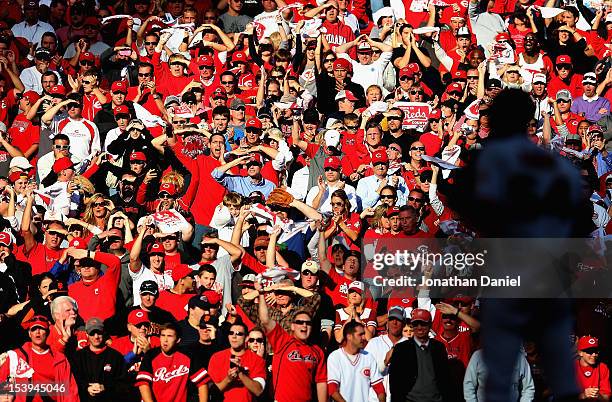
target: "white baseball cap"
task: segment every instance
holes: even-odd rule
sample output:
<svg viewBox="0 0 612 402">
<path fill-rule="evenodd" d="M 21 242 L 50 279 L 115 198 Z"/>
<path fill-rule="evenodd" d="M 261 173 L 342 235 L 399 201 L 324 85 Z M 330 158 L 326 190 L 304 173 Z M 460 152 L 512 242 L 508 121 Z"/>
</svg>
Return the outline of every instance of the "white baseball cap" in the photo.
<svg viewBox="0 0 612 402">
<path fill-rule="evenodd" d="M 17 167 L 17 168 L 25 170 L 33 168 L 33 167 L 30 163 L 25 157 L 22 156 L 12 157 L 9 167 L 9 169 L 11 169 Z"/>
<path fill-rule="evenodd" d="M 338 130 L 330 129 L 332 130 L 327 130 L 324 135 L 325 144 L 329 147 L 337 147 L 339 144 L 341 135 L 339 131 Z"/>
</svg>

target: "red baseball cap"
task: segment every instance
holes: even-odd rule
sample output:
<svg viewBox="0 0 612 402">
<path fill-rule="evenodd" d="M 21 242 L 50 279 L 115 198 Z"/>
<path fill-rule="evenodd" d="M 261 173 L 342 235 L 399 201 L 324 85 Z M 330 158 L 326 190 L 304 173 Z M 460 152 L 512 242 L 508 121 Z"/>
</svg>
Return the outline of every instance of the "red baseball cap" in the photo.
<svg viewBox="0 0 612 402">
<path fill-rule="evenodd" d="M 330 167 L 335 170 L 339 169 L 341 165 L 341 159 L 336 156 L 330 156 L 325 159 L 324 164 L 324 168 L 326 168 Z"/>
<path fill-rule="evenodd" d="M 495 41 L 500 42 L 498 41 L 505 40 L 510 41 L 511 39 L 511 37 L 509 33 L 505 32 L 499 32 L 495 37 Z"/>
<path fill-rule="evenodd" d="M 82 60 L 88 61 L 95 62 L 95 57 L 93 53 L 89 52 L 83 52 L 79 57 L 79 61 L 84 61 Z"/>
<path fill-rule="evenodd" d="M 388 163 L 388 159 L 387 152 L 384 150 L 380 150 L 382 151 L 377 151 L 373 154 L 371 159 L 372 163 L 372 165 L 374 165 L 378 163 Z"/>
<path fill-rule="evenodd" d="M 463 70 L 455 70 L 457 71 L 453 72 L 452 77 L 453 80 L 458 79 L 468 80 L 467 79 L 467 71 Z"/>
<path fill-rule="evenodd" d="M 195 275 L 198 271 L 195 271 L 190 268 L 185 264 L 178 264 L 173 268 L 171 278 L 176 282 L 186 277 L 191 275 Z"/>
<path fill-rule="evenodd" d="M 449 94 L 453 93 L 457 93 L 461 94 L 463 93 L 463 89 L 461 85 L 462 84 L 456 83 L 458 82 L 454 82 L 450 84 L 447 87 L 445 92 Z"/>
<path fill-rule="evenodd" d="M 227 91 L 221 86 L 217 86 L 213 91 L 211 95 L 212 98 L 215 99 L 221 98 L 223 99 L 227 99 Z"/>
<path fill-rule="evenodd" d="M 418 309 L 413 309 L 411 315 L 411 320 L 412 322 L 417 321 L 422 321 L 426 322 L 431 323 L 432 319 L 431 313 L 427 310 L 423 309 L 420 309 L 416 308 Z"/>
<path fill-rule="evenodd" d="M 406 66 L 399 70 L 399 76 L 400 78 L 405 77 L 413 78 L 414 76 L 414 70 L 413 70 L 408 66 Z"/>
<path fill-rule="evenodd" d="M 62 85 L 53 85 L 49 90 L 49 94 L 54 95 L 60 95 L 64 96 L 66 95 L 66 91 L 64 86 Z"/>
<path fill-rule="evenodd" d="M 124 104 L 120 105 L 119 105 L 114 108 L 113 111 L 114 116 L 121 115 L 130 115 L 130 113 L 128 107 Z"/>
<path fill-rule="evenodd" d="M 406 66 L 411 70 L 412 70 L 414 74 L 420 73 L 420 67 L 418 63 L 410 63 Z"/>
<path fill-rule="evenodd" d="M 54 162 L 52 169 L 55 173 L 59 173 L 63 170 L 73 168 L 74 164 L 73 163 L 69 157 L 61 157 Z"/>
<path fill-rule="evenodd" d="M 33 104 L 40 99 L 40 95 L 36 92 L 31 90 L 24 92 L 22 96 L 23 98 L 27 98 L 30 104 Z"/>
<path fill-rule="evenodd" d="M 130 155 L 130 161 L 147 161 L 146 155 L 142 152 L 138 151 L 134 152 L 133 151 Z"/>
<path fill-rule="evenodd" d="M 213 305 L 219 305 L 222 299 L 220 294 L 215 291 L 211 290 L 207 290 L 203 292 L 203 296 L 205 296 L 210 304 Z"/>
<path fill-rule="evenodd" d="M 46 330 L 49 330 L 50 324 L 48 319 L 44 316 L 40 315 L 36 315 L 31 318 L 27 321 L 22 323 L 23 328 L 27 330 L 29 330 L 35 327 L 41 327 Z"/>
<path fill-rule="evenodd" d="M 248 128 L 255 128 L 260 129 L 262 128 L 262 124 L 260 120 L 256 118 L 252 117 L 247 120 L 245 127 Z"/>
<path fill-rule="evenodd" d="M 252 160 L 251 158 L 248 162 L 247 160 L 247 165 L 251 164 L 252 163 L 257 163 L 261 165 L 263 165 L 263 158 L 261 154 L 259 153 L 254 153 L 252 154 L 251 155 Z"/>
<path fill-rule="evenodd" d="M 127 94 L 127 85 L 125 81 L 121 80 L 120 81 L 116 81 L 112 83 L 111 88 L 111 92 L 117 92 Z"/>
<path fill-rule="evenodd" d="M 365 285 L 363 282 L 359 281 L 354 281 L 350 283 L 348 287 L 348 292 L 354 291 L 360 294 L 361 295 L 363 295 L 365 291 Z"/>
<path fill-rule="evenodd" d="M 143 323 L 150 323 L 148 312 L 142 309 L 137 309 L 130 312 L 127 319 L 128 323 L 133 325 L 136 326 Z"/>
<path fill-rule="evenodd" d="M 347 71 L 352 71 L 352 67 L 351 63 L 347 60 L 343 58 L 339 58 L 334 61 L 333 66 L 333 70 L 336 70 L 343 69 Z"/>
<path fill-rule="evenodd" d="M 572 64 L 572 60 L 570 56 L 566 55 L 559 55 L 556 59 L 556 65 L 563 64 Z"/>
<path fill-rule="evenodd" d="M 398 215 L 400 211 L 399 207 L 395 206 L 392 206 L 388 208 L 385 213 L 386 217 L 390 217 L 397 214 Z"/>
<path fill-rule="evenodd" d="M 172 196 L 176 195 L 176 186 L 172 183 L 162 183 L 160 186 L 158 194 L 160 194 L 164 192 L 167 193 Z"/>
<path fill-rule="evenodd" d="M 6 232 L 2 231 L 0 233 L 0 245 L 5 245 L 3 246 L 10 247 L 12 244 L 12 239 L 10 234 Z"/>
<path fill-rule="evenodd" d="M 83 250 L 87 249 L 87 244 L 84 239 L 83 239 L 79 237 L 74 237 L 69 243 L 69 247 L 73 247 L 77 249 L 81 249 Z"/>
<path fill-rule="evenodd" d="M 214 62 L 213 58 L 209 55 L 200 55 L 195 61 L 198 66 L 207 66 L 211 67 L 214 66 Z"/>
<path fill-rule="evenodd" d="M 232 56 L 231 62 L 233 63 L 238 62 L 247 63 L 247 57 L 244 51 L 236 51 Z"/>
<path fill-rule="evenodd" d="M 578 351 L 581 351 L 586 349 L 597 348 L 599 347 L 599 343 L 597 338 L 590 336 L 583 336 L 579 338 L 577 347 Z"/>
<path fill-rule="evenodd" d="M 434 109 L 430 112 L 429 117 L 429 119 L 432 120 L 437 120 L 441 118 L 441 110 L 439 109 Z"/>
<path fill-rule="evenodd" d="M 156 254 L 165 254 L 165 251 L 162 246 L 158 243 L 153 243 L 149 249 L 148 252 L 149 255 Z"/>
<path fill-rule="evenodd" d="M 27 178 L 28 177 L 28 173 L 23 171 L 16 171 L 12 173 L 11 173 L 8 178 L 9 182 L 14 183 L 22 177 L 22 176 Z"/>
</svg>

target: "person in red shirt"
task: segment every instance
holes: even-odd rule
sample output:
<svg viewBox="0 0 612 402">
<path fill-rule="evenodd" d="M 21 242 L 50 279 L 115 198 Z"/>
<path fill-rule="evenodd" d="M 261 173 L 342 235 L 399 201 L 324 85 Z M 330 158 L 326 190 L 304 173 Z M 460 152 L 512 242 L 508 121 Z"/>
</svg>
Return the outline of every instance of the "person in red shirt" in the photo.
<svg viewBox="0 0 612 402">
<path fill-rule="evenodd" d="M 78 388 L 69 363 L 64 354 L 52 351 L 47 342 L 50 323 L 45 316 L 36 315 L 24 323 L 23 326 L 31 340 L 14 350 L 17 361 L 12 361 L 13 357 L 9 357 L 0 364 L 0 378 L 5 379 L 15 375 L 18 383 L 26 382 L 22 385 L 33 385 L 34 395 L 28 394 L 27 399 L 24 393 L 18 393 L 16 401 L 26 400 L 35 402 L 51 400 L 56 400 L 66 402 L 79 401 Z M 64 390 L 58 388 L 56 393 L 50 392 L 51 398 L 45 394 L 36 392 L 36 385 L 42 386 L 51 383 L 56 384 Z M 17 375 L 13 372 L 12 367 L 16 367 Z"/>
<path fill-rule="evenodd" d="M 97 251 L 91 251 L 70 247 L 67 251 L 67 255 L 75 260 L 74 265 L 75 270 L 81 275 L 81 281 L 76 282 L 69 286 L 68 291 L 69 295 L 74 298 L 81 307 L 79 312 L 81 316 L 85 321 L 92 317 L 97 317 L 103 320 L 109 318 L 115 314 L 115 304 L 117 297 L 118 288 L 121 271 L 121 262 L 119 258 L 114 255 Z M 107 268 L 103 276 L 100 276 L 101 264 L 106 266 Z"/>
<path fill-rule="evenodd" d="M 443 141 L 443 132 L 441 124 L 440 126 L 441 114 L 441 109 L 435 109 L 431 111 L 428 119 L 429 121 L 429 127 L 430 131 L 423 133 L 419 138 L 419 142 L 423 144 L 425 148 L 425 154 L 429 156 L 433 156 L 439 152 L 441 148 Z"/>
<path fill-rule="evenodd" d="M 569 90 L 573 98 L 583 95 L 582 77 L 583 78 L 582 74 L 574 73 L 574 69 L 571 57 L 567 55 L 559 55 L 555 61 L 555 73 L 548 84 L 547 89 L 548 94 L 553 96 L 563 89 Z"/>
<path fill-rule="evenodd" d="M 180 339 L 179 329 L 173 322 L 161 326 L 160 340 L 161 346 L 146 353 L 140 366 L 135 385 L 139 390 L 143 402 L 166 401 L 187 402 L 187 386 L 189 382 L 195 385 L 198 391 L 197 401 L 202 402 L 208 401 L 208 383 L 210 379 L 204 366 L 200 364 L 197 357 L 191 358 L 177 349 Z"/>
<path fill-rule="evenodd" d="M 444 303 L 437 304 L 437 313 L 441 313 L 442 331 L 436 334 L 436 339 L 445 345 L 448 355 L 449 360 L 455 359 L 461 362 L 464 370 L 466 368 L 474 348 L 471 337 L 471 331 L 459 331 L 459 325 L 460 319 L 458 316 L 461 311 L 460 309 L 451 305 Z M 469 320 L 475 320 L 471 316 Z"/>
<path fill-rule="evenodd" d="M 11 145 L 23 153 L 24 157 L 28 158 L 34 166 L 36 163 L 36 155 L 38 148 L 40 133 L 40 125 L 34 125 L 26 116 L 32 107 L 40 97 L 35 91 L 26 91 L 19 101 L 19 111 L 8 131 Z"/>
<path fill-rule="evenodd" d="M 156 92 L 156 88 L 153 74 L 154 68 L 152 64 L 145 62 L 141 62 L 138 67 L 138 84 L 134 86 L 130 86 L 125 99 L 139 104 L 152 114 L 160 116 L 161 114 L 160 106 L 164 106 L 160 96 Z"/>
<path fill-rule="evenodd" d="M 581 391 L 579 399 L 583 400 L 596 401 L 609 400 L 612 393 L 610 385 L 610 373 L 607 365 L 599 361 L 599 343 L 598 339 L 590 336 L 584 336 L 578 339 L 577 347 L 579 359 L 575 362 L 576 374 Z"/>
<path fill-rule="evenodd" d="M 180 264 L 175 266 L 172 273 L 172 279 L 174 280 L 175 284 L 172 289 L 161 292 L 156 304 L 160 308 L 169 312 L 175 317 L 177 321 L 183 320 L 187 314 L 187 306 L 189 299 L 193 296 L 193 292 L 195 283 L 194 276 L 198 273 L 184 264 Z"/>
<path fill-rule="evenodd" d="M 324 10 L 325 14 L 325 18 L 322 25 L 327 30 L 324 35 L 332 50 L 338 46 L 353 41 L 355 38 L 355 34 L 351 28 L 339 19 L 339 9 L 337 1 L 333 0 L 308 11 L 303 16 L 310 18 L 317 18 Z M 354 48 L 349 51 L 349 55 L 354 59 L 356 58 L 356 50 Z"/>
<path fill-rule="evenodd" d="M 264 330 L 273 352 L 272 372 L 273 378 L 273 399 L 277 401 L 308 402 L 315 400 L 319 402 L 324 402 L 328 400 L 327 389 L 327 372 L 324 354 L 320 347 L 309 343 L 308 339 L 312 331 L 312 313 L 306 310 L 300 309 L 294 313 L 291 325 L 291 336 L 274 321 L 270 319 L 265 295 L 261 283 L 255 282 L 255 289 L 259 291 L 258 308 L 259 320 Z M 312 392 L 316 388 L 316 397 Z"/>
<path fill-rule="evenodd" d="M 362 229 L 362 223 L 359 214 L 354 212 L 350 212 L 351 207 L 350 202 L 346 193 L 342 188 L 333 192 L 330 197 L 333 216 L 329 223 L 324 234 L 326 240 L 334 237 L 348 245 L 351 250 L 360 251 L 358 239 Z"/>
<path fill-rule="evenodd" d="M 6 58 L 2 57 L 0 60 L 0 67 L 2 67 L 2 71 L 6 73 L 11 81 L 13 89 L 10 87 L 6 79 L 3 75 L 0 75 L 0 121 L 7 125 L 9 124 L 9 111 L 18 103 L 18 94 L 22 93 L 25 89 L 25 87 L 19 77 L 18 71 L 14 71 L 12 66 Z"/>
<path fill-rule="evenodd" d="M 155 80 L 158 92 L 164 97 L 172 95 L 180 95 L 183 90 L 193 79 L 188 75 L 189 62 L 182 54 L 174 54 L 170 56 L 167 63 L 162 63 L 161 56 L 161 52 L 171 35 L 167 33 L 162 34 L 153 54 L 152 62 L 155 72 Z"/>
<path fill-rule="evenodd" d="M 230 326 L 228 336 L 230 348 L 217 352 L 211 356 L 208 366 L 208 373 L 217 387 L 223 394 L 224 401 L 241 401 L 250 402 L 261 395 L 265 387 L 266 371 L 264 359 L 246 347 L 247 328 L 245 324 L 237 322 Z"/>
<path fill-rule="evenodd" d="M 402 230 L 402 232 L 396 236 L 402 238 L 425 238 L 432 237 L 433 233 L 425 232 L 420 229 L 419 213 L 414 207 L 407 205 L 400 207 L 400 223 Z"/>
</svg>

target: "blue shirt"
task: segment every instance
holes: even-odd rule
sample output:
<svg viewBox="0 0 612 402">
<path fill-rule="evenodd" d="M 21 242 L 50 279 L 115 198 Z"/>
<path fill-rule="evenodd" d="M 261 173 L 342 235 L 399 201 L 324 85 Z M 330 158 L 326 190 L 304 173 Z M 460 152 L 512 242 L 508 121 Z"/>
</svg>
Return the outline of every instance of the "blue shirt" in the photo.
<svg viewBox="0 0 612 402">
<path fill-rule="evenodd" d="M 227 174 L 215 168 L 211 173 L 212 177 L 220 184 L 230 191 L 239 193 L 243 196 L 247 197 L 254 191 L 259 191 L 263 193 L 266 199 L 276 186 L 270 181 L 263 178 L 258 182 L 254 182 L 253 178 Z"/>
<path fill-rule="evenodd" d="M 376 192 L 382 180 L 375 175 L 373 175 L 360 179 L 355 193 L 360 197 L 363 209 L 375 206 L 379 199 L 379 194 Z M 408 195 L 409 191 L 403 177 L 399 176 L 396 188 L 398 197 L 396 205 L 400 206 L 406 204 L 406 199 Z M 393 175 L 388 175 L 387 178 L 389 178 Z"/>
</svg>

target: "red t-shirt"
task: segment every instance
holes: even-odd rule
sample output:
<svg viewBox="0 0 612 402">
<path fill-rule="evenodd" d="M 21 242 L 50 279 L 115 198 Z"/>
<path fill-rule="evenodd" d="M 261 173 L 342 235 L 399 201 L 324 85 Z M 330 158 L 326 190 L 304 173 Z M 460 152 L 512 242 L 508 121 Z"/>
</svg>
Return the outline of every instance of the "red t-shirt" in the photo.
<svg viewBox="0 0 612 402">
<path fill-rule="evenodd" d="M 208 373 L 214 383 L 219 383 L 226 377 L 230 367 L 231 349 L 227 349 L 214 353 L 210 359 L 208 366 Z M 265 363 L 264 359 L 247 348 L 245 353 L 239 357 L 241 367 L 248 370 L 248 376 L 253 380 L 258 378 L 265 381 L 266 375 Z M 254 395 L 238 380 L 226 388 L 223 393 L 224 401 L 230 402 L 237 401 L 242 401 L 249 402 L 255 400 Z"/>
<path fill-rule="evenodd" d="M 462 362 L 465 368 L 467 365 L 471 356 L 473 348 L 470 331 L 465 331 L 463 332 L 459 332 L 456 336 L 449 340 L 445 339 L 442 335 L 442 333 L 437 334 L 435 338 L 444 344 L 446 348 L 449 360 L 456 359 Z"/>
<path fill-rule="evenodd" d="M 600 362 L 595 367 L 589 366 L 582 366 L 579 360 L 575 362 L 576 375 L 578 383 L 583 392 L 586 388 L 592 388 L 594 387 L 599 388 L 599 394 L 610 396 L 612 392 L 610 386 L 609 369 L 606 364 Z M 592 398 L 587 400 L 593 400 Z"/>
<path fill-rule="evenodd" d="M 11 141 L 11 145 L 19 149 L 23 153 L 27 151 L 33 144 L 38 144 L 40 135 L 40 126 L 33 125 L 30 120 L 27 119 L 23 113 L 19 113 L 15 118 L 11 126 L 8 131 Z"/>
<path fill-rule="evenodd" d="M 176 254 L 172 255 L 165 254 L 164 258 L 165 266 L 165 270 L 170 276 L 172 273 L 172 271 L 174 267 L 180 264 L 181 264 L 181 256 L 179 252 L 176 252 Z"/>
<path fill-rule="evenodd" d="M 432 132 L 428 132 L 422 134 L 419 138 L 419 142 L 423 143 L 425 147 L 425 153 L 429 156 L 433 156 L 440 151 L 443 141 L 443 140 L 439 138 L 437 133 Z"/>
<path fill-rule="evenodd" d="M 105 320 L 115 314 L 115 305 L 121 271 L 121 262 L 119 258 L 111 254 L 99 252 L 95 252 L 95 261 L 99 262 L 107 266 L 107 269 L 103 276 L 91 282 L 78 281 L 68 287 L 69 296 L 73 297 L 77 302 L 79 306 L 79 314 L 86 322 L 89 318 L 96 317 Z"/>
<path fill-rule="evenodd" d="M 134 343 L 130 339 L 130 334 L 125 336 L 119 337 L 113 340 L 110 346 L 119 352 L 124 356 L 133 351 Z M 152 348 L 156 348 L 160 346 L 160 342 L 158 336 L 152 336 L 148 338 Z"/>
<path fill-rule="evenodd" d="M 345 223 L 348 228 L 354 231 L 359 235 L 362 230 L 362 222 L 360 217 L 358 213 L 353 212 L 345 219 Z M 341 230 L 334 237 L 340 237 L 344 240 L 351 250 L 360 251 L 360 247 L 359 236 L 356 242 L 352 241 L 345 232 Z"/>
<path fill-rule="evenodd" d="M 13 89 L 9 89 L 6 95 L 0 102 L 0 121 L 4 123 L 7 127 L 9 123 L 8 118 L 8 113 L 11 108 L 17 104 L 17 100 L 15 98 L 15 94 Z"/>
<path fill-rule="evenodd" d="M 169 290 L 161 292 L 157 301 L 156 306 L 169 312 L 174 316 L 177 321 L 183 320 L 187 315 L 187 305 L 189 300 L 194 294 L 187 293 L 183 294 L 178 294 L 174 293 Z"/>
<path fill-rule="evenodd" d="M 48 248 L 47 246 L 40 243 L 35 243 L 34 247 L 30 251 L 26 253 L 24 244 L 18 247 L 16 255 L 16 258 L 23 261 L 27 261 L 32 267 L 32 275 L 36 275 L 42 273 L 50 271 L 54 264 L 61 256 L 64 249 L 53 250 Z"/>
<path fill-rule="evenodd" d="M 82 116 L 88 120 L 93 121 L 97 113 L 102 109 L 102 104 L 110 102 L 110 95 L 108 95 L 106 101 L 103 103 L 100 102 L 97 96 L 93 94 L 83 94 L 83 103 Z"/>
<path fill-rule="evenodd" d="M 268 340 L 274 353 L 272 367 L 274 400 L 280 402 L 309 402 L 317 397 L 312 392 L 315 383 L 327 383 L 327 373 L 324 353 L 318 346 L 305 343 L 291 336 L 277 324 L 273 329 L 266 334 Z"/>
</svg>

